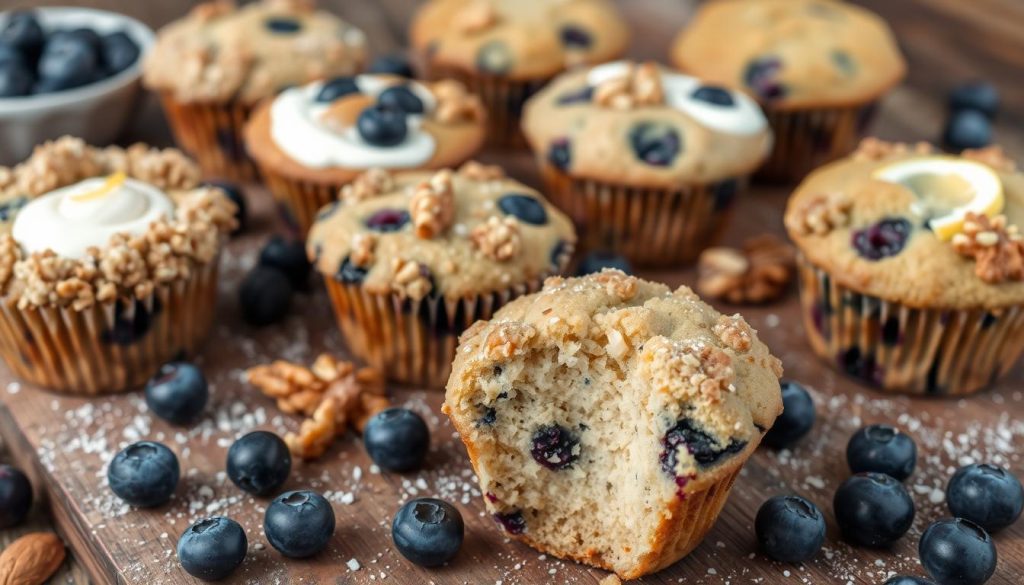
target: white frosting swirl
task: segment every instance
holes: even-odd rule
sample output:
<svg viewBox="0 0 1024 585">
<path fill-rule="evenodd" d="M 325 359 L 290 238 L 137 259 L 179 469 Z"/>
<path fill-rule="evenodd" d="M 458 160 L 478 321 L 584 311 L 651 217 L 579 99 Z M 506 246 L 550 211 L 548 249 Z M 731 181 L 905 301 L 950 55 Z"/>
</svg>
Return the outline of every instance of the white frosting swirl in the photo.
<svg viewBox="0 0 1024 585">
<path fill-rule="evenodd" d="M 389 169 L 416 168 L 429 161 L 436 149 L 436 142 L 433 136 L 421 130 L 422 115 L 407 114 L 408 133 L 405 139 L 397 145 L 385 147 L 373 145 L 363 140 L 354 126 L 339 133 L 326 126 L 320 119 L 331 104 L 317 102 L 316 97 L 325 82 L 315 82 L 301 87 L 287 89 L 275 98 L 270 111 L 270 133 L 277 146 L 290 157 L 308 168 L 325 168 L 337 166 L 358 169 L 377 167 Z M 361 75 L 354 79 L 361 93 L 373 98 L 395 83 L 373 75 Z M 409 82 L 410 89 L 423 101 L 425 112 L 431 112 L 436 106 L 436 101 L 431 93 L 419 83 Z"/>
<path fill-rule="evenodd" d="M 106 245 L 115 233 L 138 235 L 145 232 L 153 222 L 163 217 L 172 218 L 175 204 L 162 191 L 146 183 L 129 179 L 102 195 L 94 197 L 87 196 L 104 187 L 107 181 L 106 177 L 95 177 L 42 195 L 27 203 L 18 213 L 13 224 L 12 235 L 26 253 L 40 252 L 50 248 L 60 256 L 74 259 L 81 258 L 89 247 Z"/>
<path fill-rule="evenodd" d="M 733 100 L 733 105 L 723 106 L 692 98 L 692 94 L 704 84 L 697 78 L 678 73 L 673 73 L 662 70 L 662 83 L 666 104 L 689 115 L 699 123 L 713 130 L 727 134 L 746 135 L 754 135 L 763 132 L 767 126 L 767 122 L 757 102 L 741 92 L 727 90 Z M 587 81 L 589 85 L 595 86 L 603 82 L 627 74 L 630 63 L 623 61 L 618 61 L 595 67 L 588 72 Z"/>
</svg>

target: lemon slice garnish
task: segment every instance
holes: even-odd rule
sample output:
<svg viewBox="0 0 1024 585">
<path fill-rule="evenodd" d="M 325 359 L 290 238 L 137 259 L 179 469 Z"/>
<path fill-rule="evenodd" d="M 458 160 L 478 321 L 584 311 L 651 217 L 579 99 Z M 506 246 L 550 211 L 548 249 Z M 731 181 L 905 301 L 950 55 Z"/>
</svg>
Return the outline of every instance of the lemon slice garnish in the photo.
<svg viewBox="0 0 1024 585">
<path fill-rule="evenodd" d="M 94 189 L 72 195 L 71 199 L 78 202 L 83 202 L 95 200 L 106 196 L 124 184 L 127 175 L 121 170 L 108 176 L 102 185 Z"/>
<path fill-rule="evenodd" d="M 1004 194 L 1000 178 L 991 168 L 983 164 L 950 156 L 933 156 L 902 160 L 877 169 L 872 176 L 876 179 L 902 185 L 911 190 L 919 198 L 916 207 L 939 212 L 928 219 L 928 225 L 939 239 L 947 241 L 962 230 L 966 214 L 970 212 L 992 217 L 1000 213 L 1004 206 Z"/>
</svg>

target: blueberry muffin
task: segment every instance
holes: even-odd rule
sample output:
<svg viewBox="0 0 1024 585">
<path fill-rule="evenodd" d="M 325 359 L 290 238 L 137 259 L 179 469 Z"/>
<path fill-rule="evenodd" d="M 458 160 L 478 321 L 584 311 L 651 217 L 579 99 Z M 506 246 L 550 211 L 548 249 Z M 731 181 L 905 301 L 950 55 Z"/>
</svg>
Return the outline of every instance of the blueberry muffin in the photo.
<svg viewBox="0 0 1024 585">
<path fill-rule="evenodd" d="M 322 273 L 342 332 L 351 351 L 398 382 L 435 387 L 442 387 L 449 373 L 458 335 L 475 320 L 489 318 L 495 310 L 513 298 L 538 289 L 545 277 L 563 271 L 572 253 L 576 238 L 571 222 L 533 190 L 504 176 L 501 168 L 471 162 L 454 171 L 388 173 L 379 169 L 366 172 L 344 189 L 342 199 L 322 210 L 308 234 L 307 250 L 318 271 Z"/>
<path fill-rule="evenodd" d="M 841 370 L 873 386 L 887 391 L 932 395 L 965 395 L 990 385 L 1014 365 L 1024 344 L 1024 244 L 1017 228 L 1024 223 L 1024 177 L 999 149 L 967 151 L 961 156 L 935 154 L 929 145 L 908 145 L 866 140 L 855 154 L 815 171 L 799 186 L 787 205 L 785 224 L 801 255 L 799 266 L 805 327 L 815 352 Z"/>
<path fill-rule="evenodd" d="M 479 98 L 467 92 L 461 83 L 453 81 L 423 83 L 386 75 L 361 75 L 335 78 L 289 89 L 258 107 L 245 129 L 246 145 L 268 187 L 304 234 L 320 208 L 336 200 L 342 187 L 368 169 L 411 170 L 452 168 L 468 160 L 483 144 L 485 133 L 485 116 Z"/>
<path fill-rule="evenodd" d="M 871 122 L 878 101 L 904 77 L 906 66 L 889 26 L 876 15 L 852 3 L 829 0 L 715 0 L 702 5 L 693 21 L 679 34 L 671 50 L 671 62 L 684 71 L 712 82 L 747 91 L 763 105 L 776 135 L 775 148 L 761 175 L 778 180 L 799 180 L 812 169 L 851 152 Z"/>
<path fill-rule="evenodd" d="M 542 552 L 612 570 L 625 580 L 637 578 L 672 564 L 696 547 L 717 518 L 741 469 L 782 410 L 780 383 L 781 366 L 740 315 L 722 316 L 684 286 L 676 290 L 610 270 L 580 278 L 549 278 L 541 291 L 510 303 L 487 322 L 478 322 L 462 336 L 443 406 L 466 446 L 485 498 L 485 506 L 508 536 L 521 539 Z"/>
<path fill-rule="evenodd" d="M 92 395 L 137 388 L 172 357 L 197 351 L 212 322 L 216 300 L 219 251 L 226 234 L 235 227 L 235 207 L 221 190 L 200 185 L 198 167 L 177 150 L 159 150 L 145 146 L 94 148 L 75 138 L 67 137 L 39 146 L 28 160 L 12 168 L 0 168 L 0 355 L 16 375 L 27 382 L 70 393 Z"/>
<path fill-rule="evenodd" d="M 242 139 L 242 127 L 257 102 L 289 87 L 340 75 L 349 75 L 362 71 L 368 58 L 365 37 L 362 31 L 326 12 L 313 10 L 314 0 L 262 0 L 236 7 L 233 2 L 220 0 L 196 5 L 187 16 L 164 27 L 144 63 L 143 85 L 158 93 L 177 142 L 197 158 L 205 174 L 245 182 L 256 178 L 255 170 L 246 153 Z"/>
<path fill-rule="evenodd" d="M 410 39 L 421 73 L 428 79 L 458 79 L 481 97 L 489 114 L 489 140 L 491 144 L 508 146 L 522 144 L 519 124 L 521 109 L 525 101 L 550 79 L 572 66 L 605 62 L 622 56 L 628 42 L 628 29 L 611 0 L 431 0 L 422 6 L 411 24 Z"/>
<path fill-rule="evenodd" d="M 539 163 L 551 199 L 575 220 L 586 248 L 614 250 L 639 265 L 666 266 L 693 261 L 702 249 L 711 244 L 724 226 L 735 199 L 744 190 L 748 176 L 762 163 L 771 146 L 771 132 L 759 107 L 749 96 L 650 64 L 620 61 L 565 73 L 527 102 L 522 127 Z"/>
</svg>

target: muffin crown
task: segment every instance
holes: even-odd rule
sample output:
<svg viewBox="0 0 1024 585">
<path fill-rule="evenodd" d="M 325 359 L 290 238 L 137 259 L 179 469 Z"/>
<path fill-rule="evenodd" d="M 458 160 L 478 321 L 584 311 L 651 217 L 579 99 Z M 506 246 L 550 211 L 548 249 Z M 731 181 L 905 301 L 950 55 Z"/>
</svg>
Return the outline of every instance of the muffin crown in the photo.
<svg viewBox="0 0 1024 585">
<path fill-rule="evenodd" d="M 252 104 L 285 88 L 332 76 L 353 74 L 363 69 L 367 60 L 366 38 L 362 31 L 327 12 L 314 10 L 312 0 L 264 0 L 236 7 L 233 2 L 219 0 L 195 6 L 187 16 L 164 27 L 144 63 L 144 82 L 149 88 L 166 93 L 183 102 L 238 102 Z"/>
<path fill-rule="evenodd" d="M 613 3 L 606 0 L 432 0 L 422 7 L 413 22 L 410 34 L 412 46 L 433 64 L 475 74 L 500 76 L 516 79 L 533 79 L 550 77 L 573 65 L 599 63 L 615 58 L 625 50 L 628 39 L 628 30 Z"/>
<path fill-rule="evenodd" d="M 875 100 L 903 78 L 906 66 L 889 26 L 875 14 L 853 4 L 831 0 L 717 0 L 703 5 L 692 22 L 679 34 L 671 50 L 671 60 L 683 70 L 707 80 L 743 90 L 774 109 L 837 107 L 863 104 Z"/>
<path fill-rule="evenodd" d="M 358 284 L 373 293 L 394 293 L 407 298 L 441 297 L 455 299 L 502 291 L 537 282 L 564 269 L 577 241 L 570 220 L 531 189 L 506 177 L 500 168 L 470 162 L 455 171 L 389 173 L 378 169 L 366 172 L 342 190 L 338 201 L 322 209 L 308 236 L 307 251 L 320 272 L 343 283 Z"/>
</svg>

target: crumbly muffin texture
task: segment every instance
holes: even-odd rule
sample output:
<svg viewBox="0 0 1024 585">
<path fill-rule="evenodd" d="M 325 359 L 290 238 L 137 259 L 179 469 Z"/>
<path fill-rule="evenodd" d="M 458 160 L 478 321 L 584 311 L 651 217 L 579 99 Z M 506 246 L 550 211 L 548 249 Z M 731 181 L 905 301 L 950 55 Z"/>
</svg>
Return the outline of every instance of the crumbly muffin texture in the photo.
<svg viewBox="0 0 1024 585">
<path fill-rule="evenodd" d="M 880 180 L 874 173 L 895 163 L 937 156 L 928 144 L 909 145 L 866 139 L 855 154 L 815 171 L 798 187 L 788 204 L 784 220 L 790 236 L 808 262 L 828 272 L 837 283 L 866 295 L 916 308 L 949 309 L 996 309 L 1024 303 L 1024 244 L 1016 226 L 1024 225 L 1024 177 L 998 147 L 963 153 L 961 157 L 949 156 L 938 160 L 969 160 L 986 166 L 999 177 L 1004 199 L 1003 207 L 994 217 L 971 215 L 964 223 L 962 231 L 947 241 L 938 237 L 928 224 L 934 213 L 915 191 L 905 184 Z"/>
<path fill-rule="evenodd" d="M 716 0 L 702 5 L 694 19 L 678 36 L 671 49 L 671 61 L 681 69 L 704 79 L 744 90 L 774 109 L 833 107 L 862 104 L 875 100 L 903 78 L 906 66 L 889 26 L 875 14 L 851 3 L 834 0 Z"/>
<path fill-rule="evenodd" d="M 140 143 L 125 149 L 117 147 L 95 148 L 76 138 L 64 137 L 38 146 L 29 159 L 13 168 L 0 167 L 0 287 L 5 301 L 14 301 L 20 306 L 72 306 L 80 310 L 95 303 L 121 298 L 145 298 L 158 285 L 189 277 L 198 265 L 214 261 L 218 256 L 222 237 L 236 226 L 235 206 L 220 189 L 201 185 L 199 169 L 177 149 L 154 149 Z M 25 254 L 10 233 L 19 210 L 31 199 L 88 178 L 119 172 L 162 189 L 175 204 L 175 216 L 154 222 L 145 233 L 137 236 L 116 234 L 105 247 L 92 247 L 84 258 L 77 259 L 62 258 L 50 250 Z"/>
<path fill-rule="evenodd" d="M 628 40 L 628 29 L 613 3 L 608 0 L 431 0 L 422 7 L 413 22 L 410 34 L 411 45 L 433 64 L 466 72 L 524 80 L 551 77 L 571 66 L 604 62 L 615 58 L 625 50 Z"/>
<path fill-rule="evenodd" d="M 418 300 L 429 295 L 453 299 L 472 297 L 538 281 L 565 268 L 577 240 L 570 220 L 532 189 L 506 177 L 500 168 L 471 162 L 454 171 L 390 173 L 379 169 L 369 171 L 342 189 L 339 201 L 322 209 L 309 234 L 306 249 L 320 272 L 326 277 L 361 286 L 370 293 L 392 293 Z"/>
<path fill-rule="evenodd" d="M 181 102 L 237 102 L 251 104 L 284 88 L 331 76 L 353 74 L 363 69 L 368 58 L 365 35 L 362 31 L 327 12 L 315 10 L 314 0 L 263 0 L 239 6 L 230 0 L 217 0 L 195 6 L 187 16 L 161 29 L 156 43 L 144 62 L 144 83 L 151 89 L 168 93 Z"/>
<path fill-rule="evenodd" d="M 580 278 L 549 278 L 541 292 L 511 302 L 487 322 L 478 322 L 463 334 L 449 381 L 443 409 L 457 429 L 469 452 L 490 512 L 507 533 L 543 551 L 606 568 L 632 579 L 670 564 L 689 551 L 669 550 L 676 534 L 691 529 L 677 513 L 684 502 L 738 471 L 782 409 L 779 381 L 781 366 L 741 316 L 722 316 L 685 287 L 674 290 L 612 270 Z"/>
<path fill-rule="evenodd" d="M 771 132 L 759 106 L 747 96 L 670 71 L 656 64 L 621 61 L 562 74 L 527 103 L 524 113 L 523 130 L 533 149 L 544 163 L 572 176 L 611 183 L 674 189 L 683 184 L 703 184 L 750 174 L 764 159 L 771 146 Z"/>
</svg>

